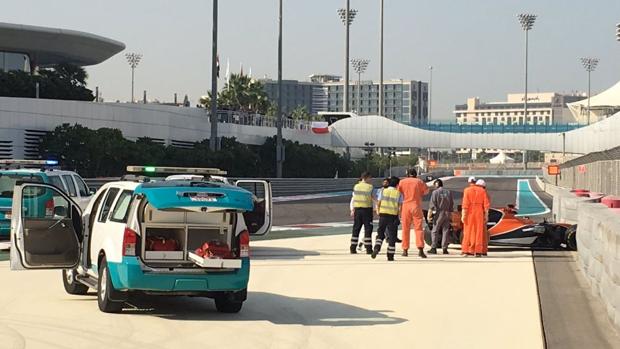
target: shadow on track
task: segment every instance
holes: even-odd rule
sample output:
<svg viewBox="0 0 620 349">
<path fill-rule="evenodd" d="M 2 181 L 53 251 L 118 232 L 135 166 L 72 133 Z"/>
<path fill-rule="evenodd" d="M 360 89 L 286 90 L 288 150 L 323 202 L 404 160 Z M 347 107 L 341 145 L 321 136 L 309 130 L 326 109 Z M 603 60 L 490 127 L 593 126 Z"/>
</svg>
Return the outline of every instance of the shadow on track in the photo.
<svg viewBox="0 0 620 349">
<path fill-rule="evenodd" d="M 319 256 L 320 252 L 314 251 L 301 250 L 290 248 L 277 247 L 259 246 L 251 247 L 251 254 L 252 260 L 280 260 L 299 259 L 303 259 L 308 256 Z"/>
<path fill-rule="evenodd" d="M 155 316 L 171 320 L 204 321 L 268 321 L 276 325 L 332 326 L 341 327 L 346 327 L 376 325 L 395 325 L 408 320 L 388 316 L 389 310 L 370 310 L 330 300 L 294 297 L 264 292 L 248 292 L 248 298 L 239 314 L 226 314 L 218 313 L 212 300 L 202 298 L 180 297 L 141 297 L 129 302 L 136 309 L 125 309 L 123 313 Z"/>
</svg>

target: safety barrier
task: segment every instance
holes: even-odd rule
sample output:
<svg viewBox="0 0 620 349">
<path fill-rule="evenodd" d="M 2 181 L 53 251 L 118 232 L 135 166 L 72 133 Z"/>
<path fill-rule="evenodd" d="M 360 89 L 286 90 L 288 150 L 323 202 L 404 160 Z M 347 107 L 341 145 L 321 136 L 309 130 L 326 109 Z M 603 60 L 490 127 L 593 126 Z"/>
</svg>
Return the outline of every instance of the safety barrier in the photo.
<svg viewBox="0 0 620 349">
<path fill-rule="evenodd" d="M 271 182 L 273 197 L 284 196 L 311 194 L 335 192 L 346 191 L 350 191 L 358 180 L 357 178 L 266 178 Z M 97 189 L 106 183 L 120 179 L 117 177 L 107 177 L 103 178 L 96 178 L 84 179 L 91 189 Z M 425 179 L 427 175 L 438 177 L 453 175 L 450 171 L 440 171 L 421 175 L 420 178 Z M 382 178 L 374 178 L 373 185 L 378 188 L 381 184 Z M 229 178 L 232 180 L 243 179 L 241 178 Z"/>
<path fill-rule="evenodd" d="M 456 169 L 454 171 L 455 175 L 462 176 L 482 176 L 480 177 L 488 176 L 508 176 L 531 177 L 538 176 L 542 174 L 542 170 L 538 169 L 526 170 L 508 169 L 488 170 L 462 170 Z"/>
<path fill-rule="evenodd" d="M 620 160 L 602 160 L 589 163 L 583 163 L 579 158 L 561 165 L 561 173 L 557 176 L 548 175 L 546 169 L 543 171 L 545 182 L 556 184 L 561 187 L 576 189 L 587 189 L 594 192 L 602 192 L 611 195 L 620 195 Z M 573 166 L 567 166 L 567 164 L 573 164 Z"/>
<path fill-rule="evenodd" d="M 620 330 L 620 208 L 613 208 L 620 203 L 620 198 L 607 197 L 600 193 L 593 193 L 583 190 L 572 190 L 559 187 L 537 178 L 540 187 L 554 197 L 553 208 L 553 216 L 556 221 L 571 224 L 577 224 L 577 230 L 578 262 L 591 287 L 593 294 L 601 299 L 611 321 Z"/>
</svg>

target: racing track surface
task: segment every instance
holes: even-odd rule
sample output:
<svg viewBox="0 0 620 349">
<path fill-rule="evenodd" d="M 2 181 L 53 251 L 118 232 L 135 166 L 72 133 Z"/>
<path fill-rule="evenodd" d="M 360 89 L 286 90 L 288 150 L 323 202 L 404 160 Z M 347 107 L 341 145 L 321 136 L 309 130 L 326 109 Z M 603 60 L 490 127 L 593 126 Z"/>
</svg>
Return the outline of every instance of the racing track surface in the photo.
<svg viewBox="0 0 620 349">
<path fill-rule="evenodd" d="M 341 196 L 330 198 L 287 202 L 274 204 L 274 225 L 304 224 L 313 223 L 343 222 L 350 221 L 349 208 L 350 196 Z M 498 207 L 516 203 L 517 184 L 518 178 L 491 178 L 479 177 L 485 179 L 490 195 L 492 206 Z M 456 204 L 460 204 L 462 199 L 462 192 L 466 185 L 466 178 L 453 178 L 448 180 L 444 181 L 444 187 L 452 191 L 455 199 Z M 548 207 L 552 206 L 552 201 L 551 197 L 539 195 Z M 538 194 L 541 194 L 533 179 L 530 182 L 533 190 Z M 424 202 L 425 209 L 427 208 L 430 195 L 426 195 Z"/>
<path fill-rule="evenodd" d="M 397 263 L 386 263 L 382 254 L 374 261 L 364 255 L 350 255 L 343 247 L 349 239 L 345 236 L 328 234 L 326 228 L 323 233 L 282 231 L 280 235 L 298 236 L 319 235 L 321 236 L 252 242 L 253 257 L 249 297 L 240 315 L 217 314 L 211 300 L 185 297 L 148 297 L 131 299 L 122 315 L 111 315 L 98 312 L 95 296 L 69 296 L 63 292 L 59 271 L 11 272 L 0 254 L 0 277 L 3 287 L 0 293 L 0 348 L 68 348 L 77 347 L 108 348 L 169 348 L 203 346 L 213 343 L 224 343 L 231 348 L 377 348 L 381 347 L 442 348 L 620 348 L 620 340 L 611 326 L 599 301 L 593 297 L 575 262 L 576 253 L 563 251 L 533 252 L 522 249 L 492 250 L 486 259 L 459 258 L 454 249 L 451 256 L 433 256 L 426 260 L 397 257 Z M 274 204 L 276 225 L 288 224 L 348 221 L 348 204 L 350 196 Z M 494 207 L 516 202 L 517 179 L 487 178 Z M 454 191 L 459 203 L 466 179 L 446 180 L 446 187 Z M 532 180 L 532 189 L 551 207 L 551 198 L 540 192 Z M 484 328 L 482 337 L 473 336 Z M 348 233 L 349 227 L 339 233 Z"/>
<path fill-rule="evenodd" d="M 240 314 L 219 314 L 210 299 L 183 297 L 144 297 L 131 299 L 122 314 L 105 314 L 97 310 L 96 295 L 72 296 L 64 292 L 59 271 L 9 272 L 7 262 L 0 262 L 2 289 L 0 293 L 0 348 L 220 348 L 355 348 L 543 348 L 535 281 L 530 254 L 526 251 L 510 251 L 484 259 L 462 258 L 457 255 L 431 257 L 426 260 L 397 257 L 397 263 L 388 263 L 382 253 L 375 261 L 366 255 L 351 255 L 342 247 L 342 235 L 332 235 L 253 242 L 251 277 L 247 301 Z"/>
</svg>

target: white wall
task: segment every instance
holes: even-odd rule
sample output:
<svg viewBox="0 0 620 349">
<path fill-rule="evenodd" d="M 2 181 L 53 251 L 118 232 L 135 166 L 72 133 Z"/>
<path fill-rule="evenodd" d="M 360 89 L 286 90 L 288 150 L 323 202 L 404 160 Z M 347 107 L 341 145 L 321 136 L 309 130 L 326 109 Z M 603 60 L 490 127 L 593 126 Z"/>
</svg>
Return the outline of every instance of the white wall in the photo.
<svg viewBox="0 0 620 349">
<path fill-rule="evenodd" d="M 13 158 L 23 158 L 24 138 L 24 130 L 28 129 L 49 131 L 64 123 L 77 124 L 93 129 L 104 127 L 120 129 L 126 138 L 133 139 L 144 137 L 163 139 L 168 143 L 174 140 L 190 142 L 203 140 L 210 137 L 210 126 L 205 109 L 157 105 L 116 103 L 101 103 L 39 99 L 0 97 L 0 141 L 6 140 L 13 141 Z M 276 135 L 276 129 L 272 127 L 247 126 L 235 124 L 219 123 L 218 134 L 222 137 L 235 137 L 241 142 L 248 144 L 262 144 L 265 139 Z M 317 135 L 308 130 L 283 129 L 283 135 L 285 139 L 329 147 L 332 143 L 329 134 Z"/>
</svg>

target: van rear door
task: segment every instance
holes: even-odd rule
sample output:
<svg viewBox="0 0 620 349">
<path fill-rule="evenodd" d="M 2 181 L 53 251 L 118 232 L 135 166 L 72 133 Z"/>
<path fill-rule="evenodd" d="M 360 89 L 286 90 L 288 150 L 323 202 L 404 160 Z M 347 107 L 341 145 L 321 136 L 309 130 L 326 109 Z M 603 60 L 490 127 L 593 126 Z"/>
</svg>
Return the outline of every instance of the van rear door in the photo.
<svg viewBox="0 0 620 349">
<path fill-rule="evenodd" d="M 254 207 L 253 211 L 249 211 L 242 213 L 249 232 L 252 235 L 258 236 L 265 235 L 269 232 L 272 226 L 272 195 L 271 182 L 264 180 L 244 180 L 235 181 L 235 185 L 247 190 L 253 194 L 254 203 Z"/>
<path fill-rule="evenodd" d="M 51 185 L 40 183 L 22 183 L 18 182 L 14 189 L 12 208 L 13 215 L 11 222 L 11 270 L 34 269 L 71 269 L 79 265 L 80 247 L 83 238 L 83 229 L 81 211 L 78 205 L 59 189 Z"/>
</svg>

